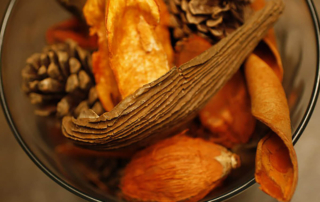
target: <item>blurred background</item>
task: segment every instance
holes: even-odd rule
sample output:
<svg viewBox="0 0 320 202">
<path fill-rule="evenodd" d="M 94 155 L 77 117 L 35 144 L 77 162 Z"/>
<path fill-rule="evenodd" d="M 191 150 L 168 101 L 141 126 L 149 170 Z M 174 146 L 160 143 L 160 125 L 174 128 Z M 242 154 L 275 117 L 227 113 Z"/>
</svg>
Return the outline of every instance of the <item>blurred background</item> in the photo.
<svg viewBox="0 0 320 202">
<path fill-rule="evenodd" d="M 38 168 L 35 165 L 24 152 L 15 139 L 6 121 L 1 107 L 0 112 L 0 187 L 0 201 L 11 202 L 24 201 L 37 202 L 66 201 L 70 202 L 77 201 L 85 201 L 76 196 L 58 185 L 47 176 Z M 319 133 L 320 111 L 319 100 L 318 104 L 310 121 L 303 135 L 295 146 L 298 157 L 299 165 L 299 181 L 296 192 L 293 198 L 292 202 L 309 201 L 319 201 L 320 195 L 320 165 L 318 154 L 319 150 L 320 137 Z M 256 184 L 249 189 L 230 200 L 227 202 L 271 202 L 276 201 L 260 191 Z M 0 0 L 0 20 L 3 17 L 7 4 L 10 0 Z M 314 0 L 317 8 L 320 12 L 320 0 Z"/>
</svg>

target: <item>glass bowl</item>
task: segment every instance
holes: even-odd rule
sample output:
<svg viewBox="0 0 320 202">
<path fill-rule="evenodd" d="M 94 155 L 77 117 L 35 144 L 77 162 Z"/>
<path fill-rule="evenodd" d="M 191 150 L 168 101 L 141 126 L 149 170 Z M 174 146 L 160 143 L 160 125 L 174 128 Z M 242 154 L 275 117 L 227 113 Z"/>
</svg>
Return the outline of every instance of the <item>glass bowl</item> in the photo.
<svg viewBox="0 0 320 202">
<path fill-rule="evenodd" d="M 32 0 L 25 1 L 19 0 L 12 0 L 9 4 L 5 15 L 0 34 L 1 56 L 1 81 L 0 90 L 2 104 L 9 124 L 17 140 L 28 155 L 40 169 L 56 182 L 68 190 L 90 201 L 116 201 L 117 199 L 87 182 L 82 171 L 74 162 L 75 157 L 66 156 L 55 152 L 55 146 L 67 140 L 63 138 L 57 121 L 37 117 L 33 112 L 34 108 L 21 90 L 21 70 L 24 66 L 27 57 L 36 52 L 40 52 L 45 45 L 45 31 L 54 24 L 71 16 L 54 1 Z M 285 0 L 286 9 L 275 27 L 278 44 L 284 67 L 284 76 L 283 85 L 289 101 L 291 115 L 293 136 L 293 143 L 296 143 L 303 132 L 312 114 L 317 98 L 319 87 L 319 28 L 315 9 L 311 0 Z M 254 176 L 255 147 L 239 150 L 243 166 L 231 174 L 223 185 L 209 194 L 203 201 L 220 201 L 231 197 L 243 191 L 255 183 Z"/>
</svg>

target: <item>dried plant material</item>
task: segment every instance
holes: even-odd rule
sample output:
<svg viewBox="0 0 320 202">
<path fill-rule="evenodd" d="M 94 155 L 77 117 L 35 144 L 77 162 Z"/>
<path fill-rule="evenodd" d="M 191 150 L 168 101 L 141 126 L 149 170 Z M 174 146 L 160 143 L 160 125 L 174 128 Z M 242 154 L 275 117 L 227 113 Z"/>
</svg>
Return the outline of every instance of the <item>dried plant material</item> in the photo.
<svg viewBox="0 0 320 202">
<path fill-rule="evenodd" d="M 229 34 L 243 24 L 245 19 L 251 12 L 250 6 L 251 0 L 240 0 L 224 1 L 216 0 L 218 1 L 206 0 L 166 0 L 171 14 L 171 19 L 170 24 L 174 31 L 173 37 L 178 40 L 182 39 L 183 37 L 187 37 L 191 34 L 200 34 L 212 43 L 215 43 Z"/>
<path fill-rule="evenodd" d="M 283 68 L 281 59 L 278 48 L 277 47 L 276 39 L 273 27 L 272 29 L 269 30 L 267 34 L 255 50 L 254 53 L 271 67 L 281 81 L 282 81 L 283 77 Z M 256 0 L 250 5 L 253 10 L 257 11 L 262 9 L 265 5 L 265 0 Z"/>
<path fill-rule="evenodd" d="M 208 137 L 210 140 L 225 146 L 226 147 L 231 148 L 236 145 L 248 142 L 255 128 L 256 121 L 251 112 L 251 106 L 250 99 L 244 77 L 239 70 L 226 84 L 209 102 L 200 112 L 199 115 L 202 124 L 212 132 L 212 135 Z"/>
<path fill-rule="evenodd" d="M 71 19 L 64 21 L 61 22 L 49 28 L 46 33 L 46 39 L 49 44 L 60 43 L 66 42 L 67 40 L 71 39 L 75 41 L 83 48 L 89 49 L 93 50 L 97 48 L 97 38 L 95 35 L 89 36 L 88 29 L 86 25 L 75 18 L 71 18 Z"/>
<path fill-rule="evenodd" d="M 250 5 L 251 8 L 256 11 L 260 10 L 264 7 L 266 3 L 265 0 L 254 0 Z"/>
<path fill-rule="evenodd" d="M 157 36 L 159 41 L 162 45 L 166 53 L 169 65 L 169 67 L 173 67 L 174 63 L 174 53 L 171 42 L 171 38 L 169 29 L 170 21 L 170 15 L 167 8 L 166 4 L 162 1 L 164 0 L 157 0 L 158 5 L 160 10 L 160 23 L 156 26 L 155 30 L 156 36 Z"/>
<path fill-rule="evenodd" d="M 88 0 L 84 7 L 84 15 L 88 24 L 90 25 L 90 34 L 93 35 L 97 34 L 99 39 L 98 40 L 98 51 L 94 52 L 92 56 L 93 70 L 94 75 L 96 83 L 96 88 L 101 102 L 104 108 L 108 111 L 112 110 L 115 105 L 120 101 L 120 96 L 116 80 L 112 71 L 109 64 L 109 53 L 107 44 L 106 31 L 104 20 L 105 16 L 105 0 Z"/>
<path fill-rule="evenodd" d="M 267 63 L 254 54 L 251 54 L 245 64 L 245 73 L 252 104 L 252 114 L 259 120 L 270 128 L 272 132 L 262 139 L 258 145 L 256 157 L 256 171 L 255 173 L 256 181 L 260 184 L 263 191 L 280 201 L 290 201 L 296 187 L 298 175 L 297 158 L 292 142 L 289 109 L 283 88 L 279 79 Z"/>
<path fill-rule="evenodd" d="M 144 0 L 138 1 L 131 0 L 129 1 L 109 1 L 107 5 L 106 25 L 108 34 L 108 41 L 110 64 L 116 78 L 122 98 L 126 97 L 134 92 L 143 85 L 155 80 L 165 74 L 169 69 L 168 59 L 164 48 L 159 40 L 155 31 L 155 26 L 159 24 L 160 16 L 159 8 L 155 1 L 148 1 Z"/>
<path fill-rule="evenodd" d="M 236 154 L 233 154 L 223 147 L 199 138 L 192 138 L 182 134 L 180 134 L 159 142 L 137 153 L 125 169 L 123 179 L 122 177 L 120 187 L 126 199 L 134 201 L 197 201 L 201 199 L 221 183 L 224 178 L 230 173 L 230 171 L 240 165 L 239 158 Z"/>
<path fill-rule="evenodd" d="M 270 0 L 263 10 L 257 12 L 245 24 L 230 35 L 195 58 L 181 66 L 179 68 L 175 67 L 155 81 L 145 85 L 118 104 L 112 111 L 105 113 L 98 118 L 81 118 L 75 119 L 71 117 L 65 117 L 62 122 L 62 132 L 66 137 L 93 149 L 108 150 L 117 149 L 131 145 L 143 141 L 146 143 L 149 138 L 157 138 L 168 131 L 173 130 L 185 124 L 196 116 L 199 111 L 232 76 L 239 68 L 245 59 L 254 49 L 259 42 L 276 21 L 284 9 L 284 5 L 282 0 Z"/>
<path fill-rule="evenodd" d="M 254 54 L 255 54 L 265 62 L 267 63 L 269 67 L 271 67 L 281 82 L 283 78 L 283 68 L 281 58 L 279 52 L 277 48 L 274 31 L 273 29 L 270 29 L 265 37 L 256 48 L 254 52 Z"/>
<path fill-rule="evenodd" d="M 223 145 L 229 148 L 233 147 L 234 145 L 247 142 L 253 133 L 255 126 L 255 119 L 251 113 L 251 109 L 250 100 L 243 75 L 238 71 L 226 84 L 209 102 L 199 114 L 200 119 L 203 125 L 210 130 L 213 134 L 208 136 L 210 140 Z M 202 37 L 194 35 L 191 35 L 190 37 L 177 43 L 175 48 L 177 53 L 176 56 L 176 64 L 178 66 L 192 59 L 211 47 L 210 43 Z"/>
<path fill-rule="evenodd" d="M 77 105 L 83 101 L 89 93 L 90 89 L 94 84 L 91 67 L 91 55 L 89 51 L 81 48 L 78 44 L 71 40 L 65 41 L 67 42 L 50 45 L 45 47 L 42 53 L 34 54 L 26 60 L 27 66 L 22 70 L 23 86 L 24 91 L 29 97 L 32 104 L 39 104 L 38 108 L 35 112 L 37 115 L 48 116 L 52 114 L 56 114 L 60 117 L 67 115 L 77 115 L 81 107 Z M 89 108 L 93 107 L 93 104 L 90 104 Z M 76 108 L 78 112 L 74 112 Z"/>
<path fill-rule="evenodd" d="M 176 66 L 179 66 L 189 61 L 202 53 L 211 47 L 211 43 L 209 42 L 205 39 L 199 36 L 195 35 L 191 35 L 191 36 L 187 38 L 176 43 L 175 49 L 176 53 L 175 58 L 175 62 Z"/>
</svg>

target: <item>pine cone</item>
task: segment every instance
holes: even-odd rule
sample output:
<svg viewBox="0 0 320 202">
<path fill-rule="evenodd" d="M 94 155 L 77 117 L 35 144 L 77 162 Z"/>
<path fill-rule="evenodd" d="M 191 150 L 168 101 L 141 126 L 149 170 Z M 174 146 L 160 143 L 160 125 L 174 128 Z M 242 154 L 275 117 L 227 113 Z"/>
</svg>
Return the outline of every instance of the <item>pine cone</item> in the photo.
<svg viewBox="0 0 320 202">
<path fill-rule="evenodd" d="M 205 38 L 211 42 L 214 43 L 224 37 L 243 24 L 245 16 L 249 15 L 250 11 L 249 6 L 252 0 L 166 0 L 169 10 L 171 14 L 171 26 L 173 29 L 173 37 L 178 40 L 182 38 L 187 37 L 193 33 L 197 34 Z"/>
<path fill-rule="evenodd" d="M 25 93 L 29 96 L 31 103 L 39 106 L 35 113 L 41 116 L 47 116 L 55 113 L 58 117 L 62 117 L 66 115 L 73 115 L 77 117 L 83 109 L 93 109 L 98 115 L 103 114 L 104 110 L 98 98 L 98 96 L 94 86 L 94 79 L 92 74 L 91 57 L 91 53 L 88 51 L 81 48 L 74 41 L 68 41 L 68 42 L 45 47 L 42 53 L 36 53 L 34 54 L 26 60 L 26 65 L 22 72 L 23 83 L 22 88 Z"/>
</svg>

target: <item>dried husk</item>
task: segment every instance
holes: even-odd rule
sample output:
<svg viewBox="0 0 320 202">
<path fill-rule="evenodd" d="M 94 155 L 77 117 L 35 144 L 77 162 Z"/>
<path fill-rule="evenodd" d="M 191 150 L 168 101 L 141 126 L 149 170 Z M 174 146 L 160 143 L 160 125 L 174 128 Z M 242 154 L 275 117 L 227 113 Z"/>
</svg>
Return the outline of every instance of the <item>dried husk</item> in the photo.
<svg viewBox="0 0 320 202">
<path fill-rule="evenodd" d="M 192 138 L 182 134 L 180 134 L 159 142 L 137 153 L 125 169 L 123 178 L 121 180 L 121 189 L 126 199 L 134 201 L 197 201 L 201 199 L 222 182 L 232 169 L 240 166 L 239 157 L 235 154 L 233 154 L 223 147 L 219 145 L 206 141 L 200 138 Z"/>
<path fill-rule="evenodd" d="M 268 194 L 280 201 L 290 201 L 292 197 L 296 187 L 298 175 L 297 157 L 292 142 L 289 109 L 283 88 L 279 79 L 270 66 L 255 54 L 251 54 L 245 64 L 245 73 L 252 104 L 252 114 L 260 121 L 270 128 L 272 131 L 259 142 L 257 150 L 256 159 L 255 177 L 257 182 L 261 185 L 261 189 Z"/>
</svg>

